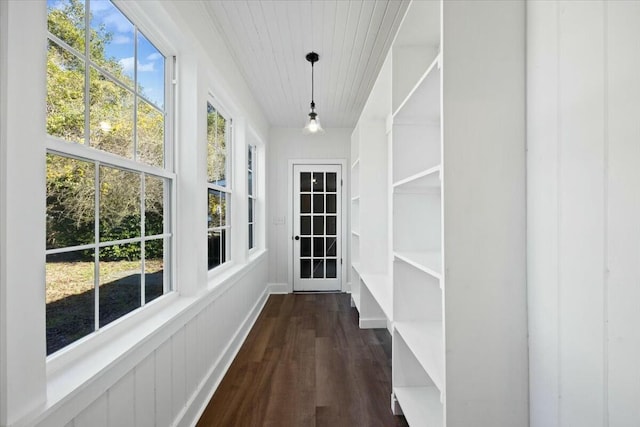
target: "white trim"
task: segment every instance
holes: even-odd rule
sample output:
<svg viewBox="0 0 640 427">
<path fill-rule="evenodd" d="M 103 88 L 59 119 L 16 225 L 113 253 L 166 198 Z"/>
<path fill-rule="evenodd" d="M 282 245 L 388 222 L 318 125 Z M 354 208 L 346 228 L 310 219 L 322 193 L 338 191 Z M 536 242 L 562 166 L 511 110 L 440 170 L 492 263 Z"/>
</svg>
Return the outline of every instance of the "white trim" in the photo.
<svg viewBox="0 0 640 427">
<path fill-rule="evenodd" d="M 344 292 L 347 278 L 347 264 L 346 260 L 347 252 L 347 240 L 346 233 L 348 222 L 347 186 L 343 184 L 348 171 L 348 161 L 344 158 L 330 158 L 326 159 L 288 159 L 288 188 L 287 192 L 288 204 L 288 214 L 286 217 L 285 229 L 292 237 L 293 223 L 293 171 L 294 165 L 340 165 L 342 169 L 341 176 L 342 174 L 341 193 L 342 197 L 341 230 L 338 230 L 341 242 L 341 253 L 342 257 L 341 268 L 341 282 L 340 291 Z M 287 238 L 288 251 L 287 262 L 287 270 L 288 286 L 289 292 L 293 292 L 293 239 Z"/>
<path fill-rule="evenodd" d="M 386 317 L 378 318 L 364 318 L 360 317 L 359 321 L 359 325 L 360 329 L 376 329 L 387 328 L 387 321 Z"/>
</svg>

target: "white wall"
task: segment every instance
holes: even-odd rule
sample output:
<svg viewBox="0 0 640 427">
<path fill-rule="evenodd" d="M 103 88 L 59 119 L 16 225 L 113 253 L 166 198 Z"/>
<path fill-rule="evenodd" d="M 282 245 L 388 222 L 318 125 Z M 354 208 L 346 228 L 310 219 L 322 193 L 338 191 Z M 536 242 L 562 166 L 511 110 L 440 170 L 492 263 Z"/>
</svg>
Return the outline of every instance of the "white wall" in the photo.
<svg viewBox="0 0 640 427">
<path fill-rule="evenodd" d="M 168 56 L 177 55 L 176 118 L 176 205 L 175 213 L 176 256 L 173 292 L 47 358 L 45 343 L 45 205 L 45 150 L 50 143 L 45 132 L 46 68 L 46 1 L 0 2 L 0 154 L 0 321 L 0 426 L 161 426 L 193 424 L 213 392 L 267 298 L 268 257 L 264 248 L 249 253 L 246 249 L 246 141 L 256 142 L 264 156 L 269 125 L 200 2 L 184 1 L 178 4 L 156 0 L 116 2 Z M 241 166 L 233 168 L 232 261 L 221 268 L 207 273 L 206 254 L 206 215 L 206 154 L 206 100 L 210 94 L 234 118 L 234 156 Z"/>
<path fill-rule="evenodd" d="M 640 426 L 640 205 L 640 2 L 594 1 L 530 1 L 527 9 L 528 113 L 528 265 L 530 352 L 530 422 L 532 427 Z"/>
<path fill-rule="evenodd" d="M 288 244 L 291 237 L 291 214 L 288 210 L 289 206 L 288 182 L 289 176 L 288 163 L 290 159 L 350 159 L 350 138 L 352 129 L 327 129 L 324 135 L 307 136 L 302 134 L 302 128 L 272 128 L 269 137 L 269 150 L 267 162 L 267 178 L 268 182 L 267 197 L 269 204 L 267 215 L 267 239 L 269 246 L 269 283 L 275 285 L 274 289 L 282 291 L 291 290 L 292 283 L 288 283 Z M 343 171 L 344 189 L 348 191 L 348 171 Z M 343 223 L 344 230 L 349 230 L 349 223 Z M 346 258 L 344 264 L 349 265 Z M 347 281 L 345 276 L 342 281 Z"/>
</svg>

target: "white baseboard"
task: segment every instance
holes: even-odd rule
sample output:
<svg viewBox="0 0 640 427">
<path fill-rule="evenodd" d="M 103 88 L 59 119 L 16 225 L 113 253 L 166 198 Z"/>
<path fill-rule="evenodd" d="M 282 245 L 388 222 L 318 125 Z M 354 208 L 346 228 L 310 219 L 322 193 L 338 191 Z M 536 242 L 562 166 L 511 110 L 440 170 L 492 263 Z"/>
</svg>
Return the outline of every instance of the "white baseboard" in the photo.
<svg viewBox="0 0 640 427">
<path fill-rule="evenodd" d="M 343 292 L 350 293 L 351 293 L 351 282 L 346 282 L 343 288 Z"/>
<path fill-rule="evenodd" d="M 387 319 L 383 317 L 384 318 L 363 318 L 361 317 L 359 321 L 359 327 L 362 329 L 374 329 L 387 328 Z"/>
<path fill-rule="evenodd" d="M 195 426 L 232 363 L 247 337 L 264 306 L 268 298 L 269 292 L 268 285 L 263 293 L 253 306 L 252 310 L 248 313 L 239 329 L 238 329 L 220 357 L 211 368 L 205 378 L 201 383 L 197 391 L 193 394 L 193 398 L 188 402 L 184 411 L 176 420 L 173 426 L 180 427 Z"/>
<path fill-rule="evenodd" d="M 292 292 L 292 290 L 289 284 L 287 283 L 268 283 L 267 285 L 267 289 L 270 295 L 271 294 L 287 294 Z"/>
</svg>

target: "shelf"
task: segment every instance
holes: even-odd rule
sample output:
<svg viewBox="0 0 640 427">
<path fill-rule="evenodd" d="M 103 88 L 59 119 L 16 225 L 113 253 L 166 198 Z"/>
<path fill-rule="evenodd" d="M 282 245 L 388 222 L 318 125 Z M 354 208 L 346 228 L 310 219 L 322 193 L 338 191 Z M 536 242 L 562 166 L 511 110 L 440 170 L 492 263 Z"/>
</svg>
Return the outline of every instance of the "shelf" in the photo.
<svg viewBox="0 0 640 427">
<path fill-rule="evenodd" d="M 438 53 L 427 69 L 415 85 L 393 113 L 393 118 L 394 122 L 413 122 L 417 123 L 436 122 L 440 122 L 440 65 L 441 55 Z"/>
<path fill-rule="evenodd" d="M 440 401 L 440 392 L 434 387 L 394 387 L 393 391 L 408 422 L 413 427 L 417 427 L 422 426 L 426 427 L 443 426 L 443 406 Z"/>
<path fill-rule="evenodd" d="M 361 280 L 367 288 L 383 311 L 388 320 L 393 320 L 393 293 L 392 280 L 390 276 L 378 274 L 369 274 L 363 273 L 361 276 Z"/>
<path fill-rule="evenodd" d="M 358 158 L 352 163 L 351 167 L 352 169 L 358 166 L 360 162 L 360 158 Z"/>
<path fill-rule="evenodd" d="M 396 330 L 402 337 L 433 382 L 440 391 L 444 391 L 444 350 L 443 327 L 442 322 L 424 321 L 415 321 L 411 322 L 396 322 L 394 326 Z"/>
<path fill-rule="evenodd" d="M 441 268 L 442 263 L 441 252 L 437 251 L 431 251 L 427 252 L 394 252 L 394 257 L 413 266 L 414 267 L 432 276 L 441 281 L 442 277 L 441 272 L 442 266 Z"/>
<path fill-rule="evenodd" d="M 422 192 L 430 190 L 439 190 L 441 186 L 441 166 L 437 164 L 437 166 L 430 168 L 398 181 L 393 184 L 394 191 L 398 193 L 407 191 L 416 192 Z"/>
</svg>

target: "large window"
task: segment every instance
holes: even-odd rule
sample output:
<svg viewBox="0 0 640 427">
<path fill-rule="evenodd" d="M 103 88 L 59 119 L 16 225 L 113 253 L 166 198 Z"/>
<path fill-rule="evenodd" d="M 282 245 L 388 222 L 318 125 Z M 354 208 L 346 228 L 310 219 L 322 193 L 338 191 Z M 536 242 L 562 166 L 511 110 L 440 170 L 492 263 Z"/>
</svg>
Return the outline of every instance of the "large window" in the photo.
<svg viewBox="0 0 640 427">
<path fill-rule="evenodd" d="M 171 239 L 170 198 L 173 179 L 171 160 L 171 145 L 168 141 L 166 100 L 169 69 L 166 58 L 114 4 L 107 0 L 48 0 L 47 113 L 46 127 L 49 135 L 47 161 L 47 229 L 46 276 L 47 354 L 52 353 L 159 297 L 171 289 L 169 272 Z"/>
<path fill-rule="evenodd" d="M 255 146 L 249 145 L 247 155 L 247 178 L 248 200 L 248 249 L 250 250 L 255 247 L 256 225 L 255 217 L 256 213 L 256 184 L 255 165 L 257 164 L 256 159 L 256 153 Z"/>
<path fill-rule="evenodd" d="M 207 108 L 207 156 L 208 210 L 208 268 L 212 269 L 226 263 L 230 250 L 230 225 L 229 220 L 231 187 L 229 166 L 230 162 L 229 150 L 231 137 L 231 121 L 218 111 L 215 107 L 208 103 Z"/>
</svg>

